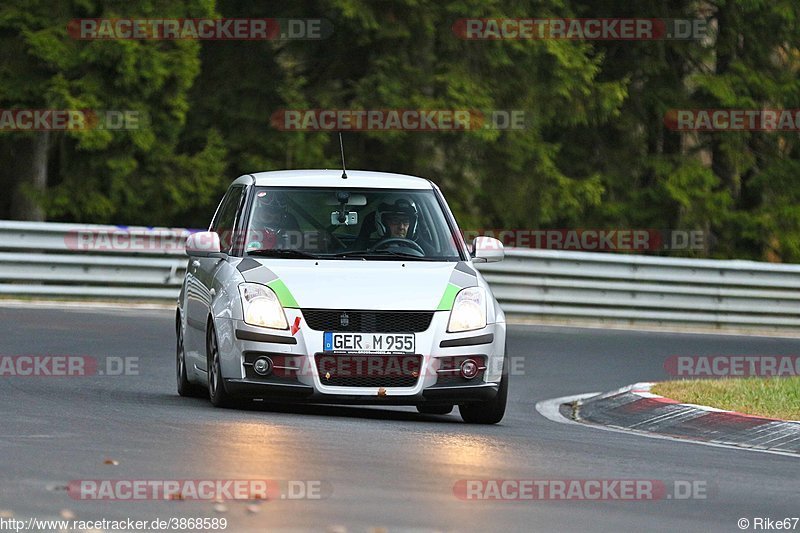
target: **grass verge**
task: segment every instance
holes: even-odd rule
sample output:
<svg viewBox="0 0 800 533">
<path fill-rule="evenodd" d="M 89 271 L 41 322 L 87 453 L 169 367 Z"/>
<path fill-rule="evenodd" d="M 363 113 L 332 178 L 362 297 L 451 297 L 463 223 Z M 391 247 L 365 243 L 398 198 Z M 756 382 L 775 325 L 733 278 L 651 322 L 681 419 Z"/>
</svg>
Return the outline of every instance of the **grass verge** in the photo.
<svg viewBox="0 0 800 533">
<path fill-rule="evenodd" d="M 658 383 L 653 386 L 652 393 L 673 399 L 681 403 L 689 403 L 708 406 L 748 414 L 788 420 L 800 421 L 800 375 L 791 377 L 759 378 L 735 378 L 712 380 L 683 380 Z"/>
</svg>

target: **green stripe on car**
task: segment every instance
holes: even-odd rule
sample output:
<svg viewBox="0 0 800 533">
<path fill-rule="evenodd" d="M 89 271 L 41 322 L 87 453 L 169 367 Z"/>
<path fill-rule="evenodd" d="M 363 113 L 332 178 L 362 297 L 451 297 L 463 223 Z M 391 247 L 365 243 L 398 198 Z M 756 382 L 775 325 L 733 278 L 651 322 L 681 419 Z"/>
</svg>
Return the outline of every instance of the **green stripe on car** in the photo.
<svg viewBox="0 0 800 533">
<path fill-rule="evenodd" d="M 267 284 L 275 293 L 283 307 L 288 308 L 299 308 L 299 305 L 283 281 L 279 279 L 275 279 Z"/>
<path fill-rule="evenodd" d="M 448 285 L 444 292 L 444 293 L 436 310 L 442 311 L 451 310 L 455 299 L 458 292 L 463 288 L 448 282 Z"/>
</svg>

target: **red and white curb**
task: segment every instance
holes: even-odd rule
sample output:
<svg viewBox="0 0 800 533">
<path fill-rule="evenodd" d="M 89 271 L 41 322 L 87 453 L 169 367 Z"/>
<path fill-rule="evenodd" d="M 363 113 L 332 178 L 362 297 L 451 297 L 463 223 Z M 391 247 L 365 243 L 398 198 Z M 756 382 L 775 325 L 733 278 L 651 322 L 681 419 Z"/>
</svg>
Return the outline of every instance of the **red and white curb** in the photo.
<svg viewBox="0 0 800 533">
<path fill-rule="evenodd" d="M 651 393 L 653 383 L 641 382 L 604 394 L 593 393 L 547 400 L 537 403 L 536 408 L 539 413 L 552 421 L 599 429 L 637 434 L 649 437 L 720 447 L 762 452 L 795 457 L 800 456 L 800 422 L 780 420 L 744 414 L 701 405 L 685 404 Z"/>
</svg>

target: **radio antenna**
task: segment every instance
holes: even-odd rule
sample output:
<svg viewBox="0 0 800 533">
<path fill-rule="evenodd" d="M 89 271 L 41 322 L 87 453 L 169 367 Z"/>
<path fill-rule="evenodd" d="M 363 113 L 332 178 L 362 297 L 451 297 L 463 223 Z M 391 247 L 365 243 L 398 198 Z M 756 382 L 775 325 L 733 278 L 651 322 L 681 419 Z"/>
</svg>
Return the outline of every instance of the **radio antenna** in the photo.
<svg viewBox="0 0 800 533">
<path fill-rule="evenodd" d="M 342 136 L 341 131 L 338 132 L 340 145 L 343 171 L 341 178 L 343 179 L 347 179 L 345 161 L 344 151 L 343 147 Z"/>
</svg>

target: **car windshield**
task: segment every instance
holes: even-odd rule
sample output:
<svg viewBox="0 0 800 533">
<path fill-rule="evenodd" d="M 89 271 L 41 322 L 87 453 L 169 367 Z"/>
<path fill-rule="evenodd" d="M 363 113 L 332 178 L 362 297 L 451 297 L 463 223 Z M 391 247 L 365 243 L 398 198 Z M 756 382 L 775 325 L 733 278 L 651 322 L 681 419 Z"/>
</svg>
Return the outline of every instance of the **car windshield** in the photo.
<svg viewBox="0 0 800 533">
<path fill-rule="evenodd" d="M 460 260 L 455 238 L 433 190 L 353 189 L 320 188 L 257 187 L 249 212 L 246 251 L 249 255 L 282 258 L 353 258 L 362 259 L 452 261 Z"/>
</svg>

